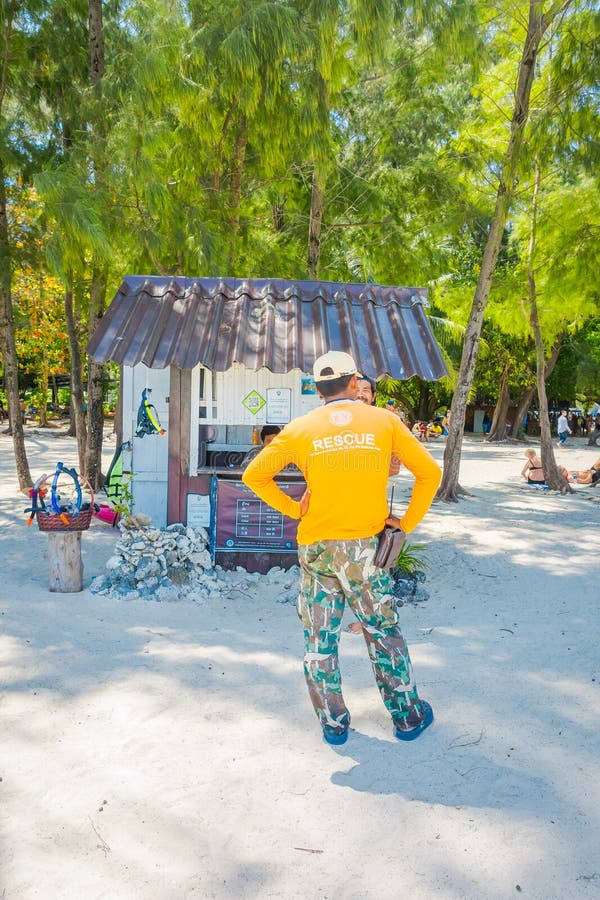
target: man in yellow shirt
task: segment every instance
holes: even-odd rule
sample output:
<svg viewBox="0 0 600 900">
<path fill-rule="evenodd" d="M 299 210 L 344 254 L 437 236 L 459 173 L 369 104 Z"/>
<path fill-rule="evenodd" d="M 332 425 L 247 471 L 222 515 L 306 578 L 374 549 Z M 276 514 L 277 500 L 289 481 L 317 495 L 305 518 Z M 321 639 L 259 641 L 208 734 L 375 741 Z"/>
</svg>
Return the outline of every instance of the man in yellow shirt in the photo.
<svg viewBox="0 0 600 900">
<path fill-rule="evenodd" d="M 357 369 L 351 355 L 333 350 L 316 359 L 313 376 L 324 405 L 289 423 L 249 465 L 243 476 L 244 483 L 269 505 L 289 517 L 300 519 L 298 530 L 299 559 L 302 572 L 298 608 L 305 635 L 304 672 L 312 702 L 327 742 L 341 745 L 346 739 L 351 717 L 343 700 L 338 662 L 338 645 L 345 600 L 361 623 L 380 693 L 393 721 L 397 738 L 408 741 L 418 736 L 434 720 L 430 705 L 418 697 L 409 654 L 393 607 L 392 580 L 387 572 L 373 565 L 378 536 L 387 521 L 410 533 L 427 513 L 442 475 L 435 461 L 395 415 L 357 401 Z M 392 454 L 397 457 L 416 478 L 409 505 L 401 519 L 389 517 L 386 488 Z M 303 472 L 308 488 L 300 502 L 289 497 L 274 483 L 275 474 L 292 462 Z"/>
</svg>

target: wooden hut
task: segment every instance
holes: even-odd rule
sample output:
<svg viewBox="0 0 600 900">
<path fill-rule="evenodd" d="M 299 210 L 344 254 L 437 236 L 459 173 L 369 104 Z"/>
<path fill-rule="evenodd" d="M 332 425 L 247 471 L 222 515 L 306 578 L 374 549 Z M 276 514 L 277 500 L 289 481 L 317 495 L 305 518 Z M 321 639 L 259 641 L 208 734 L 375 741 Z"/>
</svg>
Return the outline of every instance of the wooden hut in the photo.
<svg viewBox="0 0 600 900">
<path fill-rule="evenodd" d="M 113 361 L 121 366 L 122 439 L 131 445 L 124 468 L 133 473 L 132 488 L 136 512 L 146 512 L 159 527 L 176 521 L 207 527 L 214 557 L 222 566 L 244 565 L 249 571 L 266 571 L 272 564 L 287 567 L 296 561 L 295 524 L 261 504 L 242 484 L 240 464 L 246 452 L 255 445 L 257 433 L 265 423 L 282 425 L 319 404 L 311 376 L 313 360 L 330 348 L 351 353 L 361 371 L 375 378 L 385 375 L 401 380 L 415 376 L 434 381 L 448 374 L 424 312 L 428 293 L 422 288 L 384 287 L 372 284 L 285 281 L 280 279 L 186 278 L 126 276 L 87 348 L 97 362 Z M 166 433 L 136 436 L 136 420 L 143 390 L 147 390 Z M 282 486 L 296 497 L 304 487 L 300 474 L 282 473 Z"/>
</svg>

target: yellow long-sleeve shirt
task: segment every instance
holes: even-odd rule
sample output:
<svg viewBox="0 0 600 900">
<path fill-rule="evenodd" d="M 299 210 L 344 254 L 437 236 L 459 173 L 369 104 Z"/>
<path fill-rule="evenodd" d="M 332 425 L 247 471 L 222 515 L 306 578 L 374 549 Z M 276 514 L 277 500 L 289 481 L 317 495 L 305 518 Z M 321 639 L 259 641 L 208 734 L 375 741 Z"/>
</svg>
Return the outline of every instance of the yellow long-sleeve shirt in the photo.
<svg viewBox="0 0 600 900">
<path fill-rule="evenodd" d="M 391 455 L 395 455 L 416 478 L 411 498 L 401 522 L 403 530 L 408 533 L 414 529 L 429 509 L 441 478 L 441 470 L 428 452 L 395 415 L 385 410 L 368 406 L 357 400 L 335 400 L 290 422 L 249 464 L 242 477 L 243 482 L 270 506 L 289 517 L 300 518 L 300 503 L 284 494 L 274 481 L 274 476 L 289 463 L 294 463 L 302 472 L 311 491 L 309 509 L 298 526 L 298 544 L 309 544 L 322 540 L 344 540 L 371 537 L 381 531 L 389 514 L 386 493 Z"/>
</svg>

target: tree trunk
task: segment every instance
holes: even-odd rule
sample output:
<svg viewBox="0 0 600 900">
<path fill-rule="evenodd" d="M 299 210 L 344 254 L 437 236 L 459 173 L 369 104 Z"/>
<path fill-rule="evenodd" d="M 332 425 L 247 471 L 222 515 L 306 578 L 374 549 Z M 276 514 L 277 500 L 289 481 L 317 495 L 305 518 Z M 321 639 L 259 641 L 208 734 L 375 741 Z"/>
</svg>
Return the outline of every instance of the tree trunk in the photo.
<svg viewBox="0 0 600 900">
<path fill-rule="evenodd" d="M 102 0 L 88 0 L 88 26 L 89 26 L 88 37 L 90 76 L 91 82 L 95 89 L 100 85 L 104 72 L 105 65 L 104 60 L 103 12 L 102 9 Z"/>
<path fill-rule="evenodd" d="M 514 420 L 511 424 L 509 435 L 510 439 L 517 439 L 519 430 L 530 407 L 536 390 L 536 385 L 534 384 L 524 389 L 518 401 L 516 410 Z"/>
<path fill-rule="evenodd" d="M 11 259 L 7 211 L 6 175 L 0 154 L 0 347 L 2 354 L 4 373 L 4 380 L 7 399 L 10 433 L 12 434 L 17 473 L 20 490 L 27 490 L 33 483 L 29 468 L 25 445 L 23 423 L 20 409 L 17 358 L 12 300 L 12 288 Z"/>
<path fill-rule="evenodd" d="M 271 204 L 273 220 L 273 227 L 275 232 L 280 232 L 284 230 L 285 224 L 285 198 L 283 201 Z"/>
<path fill-rule="evenodd" d="M 541 39 L 550 20 L 539 14 L 542 6 L 541 0 L 530 0 L 528 27 L 523 51 L 519 66 L 518 78 L 509 139 L 502 165 L 497 193 L 495 208 L 486 242 L 472 307 L 466 330 L 457 386 L 451 406 L 451 419 L 444 455 L 444 465 L 442 481 L 437 495 L 439 499 L 456 502 L 460 496 L 466 493 L 459 483 L 460 460 L 467 404 L 478 356 L 481 332 L 495 268 L 515 186 L 516 169 L 520 154 L 525 126 L 528 118 L 531 89 L 535 72 L 535 64 Z"/>
<path fill-rule="evenodd" d="M 541 458 L 543 471 L 546 483 L 549 487 L 562 493 L 572 493 L 570 486 L 558 469 L 554 454 L 548 408 L 545 380 L 545 350 L 542 337 L 537 307 L 536 286 L 534 268 L 534 260 L 537 218 L 537 207 L 540 185 L 540 171 L 539 164 L 536 168 L 532 208 L 530 237 L 528 253 L 528 299 L 530 310 L 530 321 L 534 336 L 536 351 L 537 373 L 537 388 L 538 392 L 541 435 Z"/>
<path fill-rule="evenodd" d="M 417 418 L 421 421 L 427 422 L 429 419 L 431 414 L 430 409 L 431 395 L 430 385 L 426 382 L 419 379 L 419 396 Z"/>
<path fill-rule="evenodd" d="M 101 467 L 104 418 L 103 405 L 103 380 L 104 368 L 88 356 L 87 371 L 87 434 L 85 458 L 83 473 L 95 490 L 100 490 L 102 486 L 102 474 Z M 105 268 L 93 270 L 90 291 L 89 335 L 91 337 L 103 314 L 105 305 L 107 284 L 107 273 Z"/>
<path fill-rule="evenodd" d="M 236 101 L 233 100 L 228 109 L 223 122 L 220 138 L 216 150 L 216 160 L 214 169 L 211 180 L 211 187 L 214 194 L 213 201 L 216 205 L 220 200 L 219 194 L 221 189 L 221 177 L 223 165 L 224 146 L 233 116 L 236 110 Z"/>
<path fill-rule="evenodd" d="M 90 121 L 90 151 L 96 191 L 101 192 L 105 181 L 106 159 L 106 123 L 104 111 L 102 86 L 105 66 L 105 54 L 102 9 L 102 0 L 88 0 L 89 28 L 88 38 L 89 54 L 89 74 L 94 96 Z M 88 357 L 87 428 L 84 462 L 81 470 L 96 491 L 102 487 L 101 459 L 103 432 L 103 368 Z M 104 311 L 107 281 L 106 266 L 97 261 L 93 264 L 90 294 L 89 337 L 93 332 Z"/>
<path fill-rule="evenodd" d="M 248 140 L 248 130 L 246 116 L 241 116 L 236 139 L 230 186 L 230 209 L 228 242 L 229 246 L 228 257 L 228 269 L 230 275 L 234 275 L 237 257 L 237 245 L 240 223 L 240 210 L 242 183 L 242 177 Z"/>
<path fill-rule="evenodd" d="M 319 271 L 321 247 L 321 242 L 322 220 L 325 193 L 323 188 L 320 183 L 316 168 L 313 171 L 308 239 L 307 264 L 307 275 L 310 280 L 317 280 Z"/>
<path fill-rule="evenodd" d="M 123 382 L 123 367 L 121 366 L 119 370 L 119 387 L 115 412 L 114 429 L 115 436 L 117 447 L 123 442 L 123 392 L 122 388 Z"/>
<path fill-rule="evenodd" d="M 49 377 L 49 371 L 48 356 L 44 349 L 41 350 L 41 368 L 40 375 L 38 379 L 38 391 L 40 399 L 38 414 L 38 420 L 40 427 L 46 427 L 48 419 L 47 398 L 47 392 Z"/>
<path fill-rule="evenodd" d="M 20 409 L 16 344 L 12 300 L 12 282 L 11 257 L 8 226 L 6 184 L 7 173 L 4 166 L 3 148 L 0 146 L 0 350 L 2 354 L 4 373 L 4 383 L 7 399 L 9 426 L 9 432 L 13 439 L 13 446 L 20 489 L 27 490 L 33 483 L 29 468 L 25 446 L 23 424 Z M 13 20 L 17 4 L 13 2 L 6 5 L 4 22 L 2 69 L 0 75 L 0 112 L 6 95 L 10 58 L 10 46 Z"/>
<path fill-rule="evenodd" d="M 65 315 L 70 355 L 70 374 L 71 394 L 70 398 L 71 420 L 71 425 L 74 424 L 77 441 L 79 466 L 81 472 L 84 473 L 85 461 L 85 449 L 87 441 L 87 432 L 83 404 L 82 366 L 78 330 L 73 301 L 72 273 L 68 272 L 68 286 L 65 290 Z"/>
<path fill-rule="evenodd" d="M 71 386 L 69 401 L 69 425 L 66 435 L 72 437 L 76 437 L 77 433 L 76 424 L 76 416 L 72 392 L 72 388 Z M 78 450 L 78 460 L 79 458 L 79 448 Z M 81 463 L 80 466 L 81 469 Z"/>
<path fill-rule="evenodd" d="M 510 437 L 514 439 L 518 438 L 518 431 L 531 405 L 532 400 L 536 390 L 536 384 L 534 384 L 524 390 L 518 403 L 514 421 L 511 426 Z M 546 361 L 544 371 L 544 380 L 546 383 L 556 364 L 565 335 L 563 331 L 557 337 L 550 354 Z"/>
<path fill-rule="evenodd" d="M 511 365 L 507 364 L 504 369 L 501 380 L 498 400 L 495 407 L 491 426 L 489 434 L 486 439 L 489 442 L 498 442 L 506 439 L 506 419 L 508 410 L 510 403 L 509 378 Z"/>
</svg>

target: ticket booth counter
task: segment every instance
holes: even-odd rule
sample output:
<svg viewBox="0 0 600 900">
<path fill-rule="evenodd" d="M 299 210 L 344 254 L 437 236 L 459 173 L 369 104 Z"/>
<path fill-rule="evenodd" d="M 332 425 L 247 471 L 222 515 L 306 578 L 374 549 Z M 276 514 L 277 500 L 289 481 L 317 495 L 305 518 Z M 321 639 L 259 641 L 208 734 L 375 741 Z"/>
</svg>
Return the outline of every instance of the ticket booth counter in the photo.
<svg viewBox="0 0 600 900">
<path fill-rule="evenodd" d="M 173 371 L 171 375 L 171 395 L 177 389 L 182 403 L 190 406 L 189 451 L 183 442 L 169 469 L 169 518 L 208 528 L 210 535 L 210 546 L 216 563 L 226 568 L 244 567 L 249 571 L 266 571 L 276 565 L 287 568 L 297 563 L 296 533 L 298 522 L 285 517 L 262 502 L 242 482 L 243 462 L 248 452 L 260 448 L 260 431 L 265 424 L 283 427 L 286 423 L 320 404 L 313 378 L 299 370 L 277 374 L 264 369 L 252 371 L 237 363 L 224 372 L 214 372 L 201 365 L 190 373 Z M 298 500 L 306 488 L 302 474 L 297 469 L 286 469 L 275 478 L 282 490 Z M 189 456 L 189 476 L 185 476 L 181 462 Z M 171 396 L 169 413 L 173 412 Z M 182 422 L 188 417 L 182 412 Z"/>
</svg>

